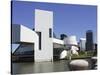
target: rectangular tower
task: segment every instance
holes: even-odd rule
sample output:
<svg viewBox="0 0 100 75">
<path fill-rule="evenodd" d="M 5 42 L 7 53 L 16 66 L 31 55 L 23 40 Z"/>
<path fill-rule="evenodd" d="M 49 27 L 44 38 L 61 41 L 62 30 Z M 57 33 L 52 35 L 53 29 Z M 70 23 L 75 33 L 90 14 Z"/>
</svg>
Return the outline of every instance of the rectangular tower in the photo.
<svg viewBox="0 0 100 75">
<path fill-rule="evenodd" d="M 93 50 L 93 34 L 92 30 L 88 30 L 86 33 L 86 50 L 88 51 L 91 50 L 89 51 Z"/>
<path fill-rule="evenodd" d="M 79 46 L 81 51 L 85 51 L 86 49 L 86 38 L 80 38 Z"/>
<path fill-rule="evenodd" d="M 42 61 L 52 61 L 53 59 L 53 38 L 52 40 L 53 36 L 53 12 L 49 11 L 47 11 L 43 10 L 35 9 L 35 30 L 37 33 L 39 37 L 39 50 L 35 50 L 35 55 L 34 53 L 35 57 L 35 61 L 37 62 Z"/>
</svg>

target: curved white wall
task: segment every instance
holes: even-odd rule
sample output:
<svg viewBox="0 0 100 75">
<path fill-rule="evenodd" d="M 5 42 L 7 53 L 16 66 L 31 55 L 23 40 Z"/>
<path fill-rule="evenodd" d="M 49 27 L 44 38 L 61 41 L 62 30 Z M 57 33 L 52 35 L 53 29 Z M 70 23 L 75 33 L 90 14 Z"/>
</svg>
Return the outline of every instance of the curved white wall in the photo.
<svg viewBox="0 0 100 75">
<path fill-rule="evenodd" d="M 76 36 L 68 36 L 68 37 L 64 39 L 64 44 L 67 45 L 79 45 L 77 43 Z"/>
<path fill-rule="evenodd" d="M 66 57 L 67 55 L 67 51 L 65 50 L 63 50 L 60 55 L 60 59 L 62 59 Z"/>
</svg>

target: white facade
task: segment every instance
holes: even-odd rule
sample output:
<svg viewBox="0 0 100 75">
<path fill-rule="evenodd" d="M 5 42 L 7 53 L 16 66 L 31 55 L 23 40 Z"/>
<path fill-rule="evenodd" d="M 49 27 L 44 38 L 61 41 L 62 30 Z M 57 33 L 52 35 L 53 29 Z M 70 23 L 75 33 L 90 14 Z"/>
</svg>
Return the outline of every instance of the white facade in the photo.
<svg viewBox="0 0 100 75">
<path fill-rule="evenodd" d="M 49 11 L 40 10 L 36 9 L 35 12 L 35 30 L 38 34 L 39 32 L 39 38 L 40 36 L 39 41 L 42 41 L 40 42 L 39 43 L 40 48 L 39 49 L 35 51 L 35 60 L 36 62 L 41 61 L 52 61 L 53 59 L 53 12 Z M 51 33 L 51 37 L 50 35 Z"/>
<path fill-rule="evenodd" d="M 79 45 L 77 43 L 76 36 L 69 36 L 64 39 L 64 44 L 67 45 Z"/>
<path fill-rule="evenodd" d="M 12 43 L 16 44 L 17 43 L 18 44 L 23 43 L 27 43 L 27 46 L 26 44 L 27 47 L 23 46 L 25 47 L 20 48 L 19 52 L 23 52 L 22 51 L 24 52 L 26 49 L 27 51 L 34 50 L 38 50 L 39 46 L 38 48 L 38 37 L 37 33 L 30 29 L 22 25 L 21 25 L 16 24 L 12 25 Z M 33 46 L 34 45 L 30 46 L 30 42 L 32 44 L 36 44 L 34 46 Z M 32 50 L 31 46 L 32 47 L 34 48 Z M 29 45 L 28 46 L 28 44 L 29 44 Z M 14 51 L 13 50 L 13 52 L 14 52 Z"/>
<path fill-rule="evenodd" d="M 34 60 L 35 62 L 48 61 L 53 61 L 53 48 L 61 48 L 65 45 L 63 44 L 70 45 L 77 45 L 76 36 L 70 36 L 66 38 L 63 40 L 61 40 L 53 38 L 53 12 L 49 11 L 42 10 L 36 9 L 35 12 L 35 31 L 32 30 L 22 25 L 16 25 L 18 24 L 12 25 L 12 43 L 16 43 L 14 44 L 19 43 L 19 44 L 22 43 L 25 44 L 23 45 L 20 46 L 24 48 L 20 48 L 20 51 L 19 52 L 27 51 L 32 50 L 34 50 Z M 60 55 L 62 56 L 67 52 L 64 52 Z M 23 43 L 28 43 L 26 44 Z"/>
<path fill-rule="evenodd" d="M 64 45 L 64 41 L 59 39 L 53 38 L 53 43 Z"/>
<path fill-rule="evenodd" d="M 37 33 L 32 30 L 24 26 L 19 24 L 20 25 L 16 24 L 13 24 L 12 27 L 12 43 L 21 43 L 19 42 L 31 43 L 38 42 L 38 35 L 36 34 Z M 34 37 L 34 38 L 33 39 L 33 37 Z"/>
<path fill-rule="evenodd" d="M 53 48 L 62 48 L 64 45 L 64 41 L 59 39 L 53 38 Z"/>
<path fill-rule="evenodd" d="M 15 24 L 17 25 L 12 25 L 12 43 L 29 43 L 29 44 L 31 43 L 32 44 L 33 42 L 34 46 L 33 48 L 34 52 L 34 60 L 35 62 L 46 61 L 52 61 L 53 59 L 53 44 L 59 44 L 63 45 L 64 42 L 60 40 L 54 39 L 53 38 L 53 12 L 49 11 L 40 10 L 36 9 L 35 12 L 35 31 L 32 30 L 22 25 L 19 25 Z M 32 46 L 29 48 L 28 48 L 30 45 L 29 46 L 21 48 L 20 49 L 19 53 L 20 52 L 22 52 L 25 48 L 25 50 L 29 50 Z M 58 45 L 57 46 L 58 48 Z"/>
<path fill-rule="evenodd" d="M 80 45 L 80 50 L 85 51 L 86 49 L 86 38 L 80 38 L 79 47 Z"/>
<path fill-rule="evenodd" d="M 77 50 L 78 51 L 79 50 L 78 45 L 76 38 L 76 36 L 69 36 L 64 39 L 64 44 L 66 45 L 66 49 L 67 47 L 69 51 L 70 50 L 72 53 L 73 54 L 79 55 L 78 54 Z"/>
</svg>

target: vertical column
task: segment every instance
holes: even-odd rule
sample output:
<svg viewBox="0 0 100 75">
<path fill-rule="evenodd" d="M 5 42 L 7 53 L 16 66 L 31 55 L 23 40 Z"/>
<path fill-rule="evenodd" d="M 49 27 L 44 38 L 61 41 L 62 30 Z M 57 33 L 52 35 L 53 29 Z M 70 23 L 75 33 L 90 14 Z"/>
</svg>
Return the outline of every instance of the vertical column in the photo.
<svg viewBox="0 0 100 75">
<path fill-rule="evenodd" d="M 52 41 L 53 36 L 52 38 L 53 32 L 53 12 L 49 11 L 42 10 L 36 9 L 35 12 L 35 30 L 37 33 L 39 37 L 39 50 L 36 50 L 35 53 L 35 60 L 36 62 L 43 61 L 52 61 L 53 59 L 53 39 Z"/>
</svg>

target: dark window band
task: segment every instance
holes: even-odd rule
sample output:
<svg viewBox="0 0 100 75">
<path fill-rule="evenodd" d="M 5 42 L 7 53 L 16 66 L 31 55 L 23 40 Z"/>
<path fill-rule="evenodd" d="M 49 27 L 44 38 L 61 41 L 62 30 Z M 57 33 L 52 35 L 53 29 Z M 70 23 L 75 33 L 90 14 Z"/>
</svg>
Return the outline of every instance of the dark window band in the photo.
<svg viewBox="0 0 100 75">
<path fill-rule="evenodd" d="M 49 37 L 52 37 L 52 30 L 53 29 L 49 28 Z"/>
<path fill-rule="evenodd" d="M 39 50 L 41 50 L 41 32 L 37 32 L 39 36 Z"/>
</svg>

